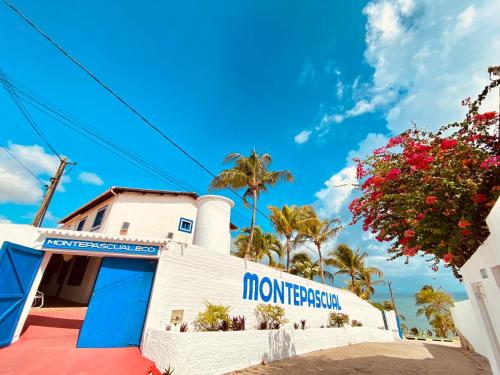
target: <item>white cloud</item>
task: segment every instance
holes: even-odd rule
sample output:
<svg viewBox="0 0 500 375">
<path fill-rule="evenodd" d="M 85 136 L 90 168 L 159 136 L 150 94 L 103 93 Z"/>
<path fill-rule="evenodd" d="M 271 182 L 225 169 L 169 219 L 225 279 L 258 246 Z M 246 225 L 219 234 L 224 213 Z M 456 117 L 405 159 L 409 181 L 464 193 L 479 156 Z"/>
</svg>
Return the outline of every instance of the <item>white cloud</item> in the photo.
<svg viewBox="0 0 500 375">
<path fill-rule="evenodd" d="M 364 9 L 367 21 L 365 60 L 375 69 L 370 83 L 360 83 L 358 78 L 348 87 L 354 101 L 352 106 L 341 112 L 337 109 L 325 114 L 316 130 L 321 129 L 322 134 L 326 134 L 330 125 L 354 117 L 380 110 L 384 110 L 388 129 L 395 134 L 407 130 L 413 121 L 420 127 L 433 130 L 447 123 L 459 120 L 464 117 L 465 109 L 460 106 L 460 101 L 468 96 L 475 97 L 488 82 L 487 67 L 498 63 L 500 52 L 500 24 L 497 19 L 500 12 L 500 1 L 478 0 L 473 6 L 467 0 L 449 0 L 445 1 L 423 0 L 417 3 L 412 0 L 371 0 Z M 483 110 L 497 110 L 497 96 L 492 93 L 484 104 Z"/>
<path fill-rule="evenodd" d="M 310 61 L 306 61 L 303 66 L 303 68 L 297 80 L 297 84 L 299 85 L 303 85 L 304 83 L 309 82 L 314 79 L 315 75 L 315 71 L 313 66 Z"/>
<path fill-rule="evenodd" d="M 358 182 L 356 178 L 356 168 L 353 164 L 352 158 L 361 158 L 371 153 L 373 150 L 386 144 L 389 139 L 381 134 L 369 133 L 364 140 L 359 143 L 357 149 L 350 151 L 346 160 L 346 166 L 342 169 L 331 176 L 324 184 L 326 187 L 315 193 L 316 201 L 314 204 L 318 209 L 321 216 L 330 217 L 337 214 L 341 211 L 346 209 L 353 190 Z"/>
<path fill-rule="evenodd" d="M 339 212 L 347 198 L 349 197 L 354 187 L 353 184 L 356 184 L 356 169 L 354 166 L 350 166 L 343 169 L 329 178 L 325 183 L 326 187 L 317 192 L 315 196 L 320 203 L 319 215 L 329 217 Z"/>
<path fill-rule="evenodd" d="M 78 177 L 78 180 L 85 184 L 89 184 L 99 186 L 104 184 L 103 180 L 96 174 L 92 172 L 81 172 Z"/>
<path fill-rule="evenodd" d="M 298 144 L 302 144 L 308 141 L 309 138 L 312 132 L 307 130 L 303 130 L 294 137 L 294 141 Z"/>
<path fill-rule="evenodd" d="M 3 150 L 0 150 L 0 203 L 35 204 L 40 200 L 43 194 L 43 188 L 42 183 L 23 168 Z M 56 170 L 59 164 L 59 160 L 56 156 L 45 153 L 44 148 L 37 145 L 27 146 L 15 144 L 11 144 L 6 148 L 12 154 L 32 172 L 43 180 L 48 182 L 50 178 Z M 69 181 L 67 178 L 62 181 Z M 60 185 L 63 190 L 64 188 Z"/>
<path fill-rule="evenodd" d="M 392 0 L 373 0 L 366 6 L 364 12 L 367 16 L 367 29 L 365 58 L 375 70 L 372 85 L 372 90 L 382 96 L 393 95 L 397 92 L 404 92 L 399 99 L 395 98 L 386 115 L 388 128 L 394 133 L 398 133 L 408 128 L 412 120 L 419 126 L 434 129 L 446 123 L 462 119 L 465 110 L 458 105 L 463 98 L 476 95 L 488 81 L 486 70 L 488 66 L 497 63 L 500 52 L 500 24 L 497 17 L 500 12 L 500 2 L 487 0 L 476 1 L 473 7 L 467 0 L 451 0 L 445 1 L 423 0 L 417 5 L 410 1 Z M 485 108 L 494 103 L 493 94 Z M 382 101 L 378 106 L 389 104 Z"/>
</svg>

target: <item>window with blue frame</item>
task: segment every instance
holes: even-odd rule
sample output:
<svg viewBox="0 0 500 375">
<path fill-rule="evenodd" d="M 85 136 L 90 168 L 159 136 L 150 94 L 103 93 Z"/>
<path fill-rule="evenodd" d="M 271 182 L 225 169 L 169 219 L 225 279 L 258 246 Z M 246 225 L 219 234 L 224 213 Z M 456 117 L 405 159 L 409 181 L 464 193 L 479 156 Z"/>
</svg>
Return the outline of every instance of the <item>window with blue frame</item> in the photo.
<svg viewBox="0 0 500 375">
<path fill-rule="evenodd" d="M 179 224 L 178 230 L 183 232 L 190 233 L 192 232 L 193 225 L 193 221 L 185 218 L 181 218 Z"/>
<path fill-rule="evenodd" d="M 92 229 L 96 229 L 99 228 L 103 220 L 105 212 L 107 207 L 104 207 L 99 210 L 96 215 L 92 226 Z"/>
<path fill-rule="evenodd" d="M 85 218 L 81 220 L 80 220 L 77 226 L 76 231 L 83 231 L 84 226 L 86 221 L 86 218 Z"/>
</svg>

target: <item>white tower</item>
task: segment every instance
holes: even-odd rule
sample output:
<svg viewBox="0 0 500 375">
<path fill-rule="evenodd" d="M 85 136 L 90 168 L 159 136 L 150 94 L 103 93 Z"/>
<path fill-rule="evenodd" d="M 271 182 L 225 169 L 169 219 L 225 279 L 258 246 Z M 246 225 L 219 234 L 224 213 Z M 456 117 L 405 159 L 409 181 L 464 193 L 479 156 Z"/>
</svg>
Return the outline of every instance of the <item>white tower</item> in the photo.
<svg viewBox="0 0 500 375">
<path fill-rule="evenodd" d="M 197 198 L 197 218 L 194 233 L 193 243 L 197 245 L 213 251 L 228 254 L 230 253 L 230 244 L 231 240 L 230 229 L 230 220 L 231 210 L 235 203 L 230 199 L 222 196 L 214 195 L 205 195 Z"/>
</svg>

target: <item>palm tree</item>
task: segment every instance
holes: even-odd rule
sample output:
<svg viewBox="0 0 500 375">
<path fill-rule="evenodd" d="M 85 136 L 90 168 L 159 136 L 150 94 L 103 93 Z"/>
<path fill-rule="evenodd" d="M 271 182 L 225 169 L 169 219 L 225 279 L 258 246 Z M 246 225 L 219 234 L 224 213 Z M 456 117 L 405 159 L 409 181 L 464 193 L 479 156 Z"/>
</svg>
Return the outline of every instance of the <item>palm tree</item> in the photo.
<svg viewBox="0 0 500 375">
<path fill-rule="evenodd" d="M 274 234 L 267 232 L 263 232 L 257 225 L 254 232 L 254 236 L 250 251 L 250 258 L 256 261 L 259 261 L 266 257 L 268 258 L 268 265 L 274 267 L 276 263 L 273 256 L 278 255 L 278 262 L 284 254 L 284 249 L 281 242 Z M 250 238 L 250 229 L 245 227 L 236 239 L 235 244 L 238 249 L 235 256 L 244 257 L 245 255 Z"/>
<path fill-rule="evenodd" d="M 372 273 L 369 269 L 362 267 L 358 272 L 356 276 L 356 281 L 355 279 L 354 284 L 352 280 L 348 283 L 348 289 L 352 291 L 362 299 L 369 300 L 372 295 L 375 291 L 374 286 L 384 282 L 383 280 L 372 280 Z"/>
<path fill-rule="evenodd" d="M 258 155 L 254 149 L 250 156 L 246 157 L 238 153 L 231 153 L 226 156 L 223 162 L 224 164 L 232 162 L 233 166 L 220 172 L 212 181 L 208 190 L 220 190 L 226 188 L 237 190 L 245 188 L 246 189 L 243 195 L 243 201 L 246 207 L 250 206 L 247 199 L 252 197 L 252 216 L 249 234 L 249 240 L 244 255 L 246 259 L 250 256 L 250 250 L 253 239 L 255 227 L 255 221 L 257 206 L 257 199 L 261 192 L 267 191 L 267 186 L 273 186 L 282 181 L 293 182 L 293 176 L 290 171 L 286 170 L 278 171 L 268 171 L 268 168 L 272 161 L 271 156 L 267 154 Z"/>
<path fill-rule="evenodd" d="M 356 283 L 356 279 L 361 280 L 364 278 L 366 281 L 371 281 L 371 276 L 375 275 L 380 278 L 384 277 L 382 271 L 375 267 L 365 267 L 364 261 L 368 254 L 369 253 L 360 253 L 359 250 L 354 251 L 348 246 L 344 244 L 340 244 L 335 250 L 329 252 L 330 257 L 325 260 L 325 264 L 339 268 L 335 275 L 349 275 L 351 278 L 350 284 L 354 286 Z"/>
<path fill-rule="evenodd" d="M 330 220 L 326 219 L 320 219 L 317 215 L 314 209 L 310 206 L 304 206 L 304 215 L 308 217 L 308 220 L 305 220 L 299 228 L 299 232 L 296 237 L 294 243 L 295 246 L 302 244 L 308 241 L 313 242 L 316 246 L 319 258 L 319 264 L 321 279 L 324 284 L 326 282 L 323 264 L 323 259 L 321 251 L 322 245 L 329 240 L 333 239 L 342 228 L 338 219 L 334 219 Z"/>
<path fill-rule="evenodd" d="M 425 315 L 427 319 L 433 328 L 437 336 L 447 337 L 449 333 L 454 331 L 454 326 L 450 310 L 453 305 L 453 299 L 449 294 L 442 291 L 436 290 L 435 291 L 431 285 L 424 285 L 419 292 L 415 293 L 415 304 L 419 307 L 417 311 L 417 316 Z"/>
<path fill-rule="evenodd" d="M 315 276 L 320 275 L 320 271 L 319 260 L 313 262 L 309 254 L 305 253 L 299 252 L 292 257 L 291 262 L 290 273 L 296 275 L 301 276 L 308 279 L 313 280 Z M 334 278 L 333 274 L 327 271 L 324 271 L 324 275 L 333 283 Z"/>
<path fill-rule="evenodd" d="M 292 241 L 293 236 L 304 222 L 310 218 L 304 210 L 304 209 L 295 205 L 290 206 L 285 205 L 280 208 L 273 206 L 267 206 L 271 212 L 270 217 L 277 233 L 285 237 L 286 241 L 286 272 L 289 272 Z"/>
</svg>

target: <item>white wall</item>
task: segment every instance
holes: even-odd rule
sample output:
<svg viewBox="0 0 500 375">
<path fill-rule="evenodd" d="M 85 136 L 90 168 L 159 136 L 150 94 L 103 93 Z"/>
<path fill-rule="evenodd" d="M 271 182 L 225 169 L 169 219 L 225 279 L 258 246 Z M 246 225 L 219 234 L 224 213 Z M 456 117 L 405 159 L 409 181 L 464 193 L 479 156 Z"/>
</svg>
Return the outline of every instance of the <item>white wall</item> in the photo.
<svg viewBox="0 0 500 375">
<path fill-rule="evenodd" d="M 123 222 L 129 222 L 130 225 L 127 236 L 137 236 L 145 238 L 151 237 L 166 238 L 168 233 L 172 232 L 174 235 L 173 239 L 178 242 L 191 244 L 193 240 L 193 234 L 196 227 L 196 219 L 197 211 L 195 197 L 181 195 L 179 196 L 169 195 L 145 194 L 128 192 L 118 194 L 118 198 L 113 207 L 105 232 L 108 234 L 119 234 Z M 178 231 L 179 223 L 181 217 L 188 219 L 193 220 L 194 224 L 193 232 L 189 233 Z"/>
<path fill-rule="evenodd" d="M 469 297 L 470 307 L 458 303 L 452 311 L 456 326 L 464 336 L 474 347 L 476 351 L 489 359 L 494 374 L 500 375 L 500 280 L 498 272 L 500 265 L 500 202 L 498 200 L 486 220 L 491 234 L 460 270 L 465 288 Z M 471 329 L 471 321 L 477 321 L 477 330 Z M 485 275 L 481 273 L 481 269 Z M 484 300 L 484 308 L 482 302 Z"/>
<path fill-rule="evenodd" d="M 198 209 L 193 243 L 206 249 L 229 254 L 231 245 L 230 222 L 231 209 L 234 205 L 234 202 L 226 197 L 214 195 L 205 195 L 197 199 L 196 203 Z"/>
<path fill-rule="evenodd" d="M 261 278 L 265 276 L 338 294 L 343 313 L 348 314 L 350 318 L 358 320 L 365 326 L 376 328 L 384 327 L 382 312 L 349 291 L 334 288 L 271 268 L 267 266 L 230 255 L 209 251 L 196 246 L 182 247 L 176 244 L 170 243 L 167 250 L 163 251 L 160 257 L 152 292 L 146 328 L 163 330 L 170 321 L 172 310 L 184 310 L 184 321 L 190 324 L 204 307 L 203 300 L 231 306 L 230 316 L 243 315 L 247 318 L 247 330 L 256 327 L 255 307 L 262 302 L 242 299 L 244 274 L 248 271 L 258 274 Z M 286 316 L 289 326 L 306 318 L 308 327 L 318 327 L 328 324 L 328 314 L 334 310 L 302 306 L 291 306 L 285 303 Z"/>
<path fill-rule="evenodd" d="M 476 319 L 470 299 L 458 302 L 454 302 L 454 307 L 451 308 L 452 317 L 456 327 L 459 327 L 460 332 L 473 347 L 476 352 L 481 353 L 488 353 L 487 342 L 483 337 L 484 331 L 483 333 Z"/>
<path fill-rule="evenodd" d="M 76 230 L 78 225 L 81 220 L 86 219 L 82 231 L 102 232 L 106 232 L 108 222 L 116 197 L 113 197 L 103 202 L 89 210 L 75 217 L 71 220 L 64 224 L 61 228 L 71 230 Z M 102 222 L 100 226 L 94 229 L 92 228 L 96 214 L 100 210 L 106 206 L 106 210 Z"/>
<path fill-rule="evenodd" d="M 364 342 L 390 342 L 394 341 L 392 332 L 373 328 L 364 327 L 354 328 L 314 328 L 303 330 L 285 329 L 258 331 L 260 330 L 228 332 L 189 332 L 185 333 L 150 330 L 146 333 L 143 355 L 155 362 L 157 367 L 162 371 L 170 366 L 176 375 L 221 374 L 259 364 L 262 360 L 269 362 L 282 359 L 312 351 Z"/>
</svg>

